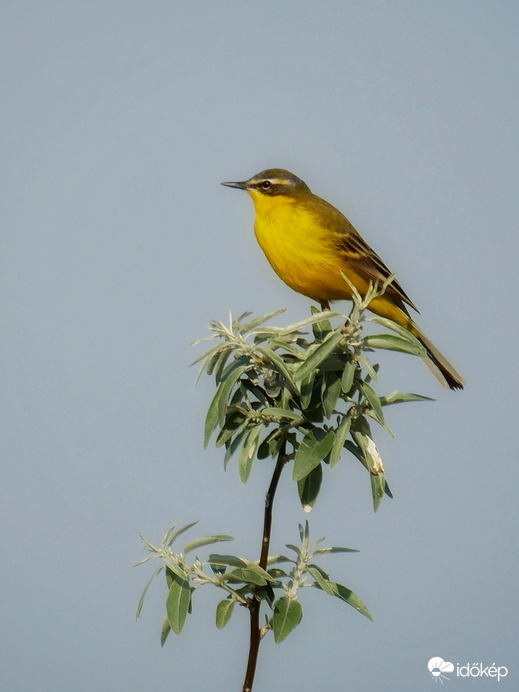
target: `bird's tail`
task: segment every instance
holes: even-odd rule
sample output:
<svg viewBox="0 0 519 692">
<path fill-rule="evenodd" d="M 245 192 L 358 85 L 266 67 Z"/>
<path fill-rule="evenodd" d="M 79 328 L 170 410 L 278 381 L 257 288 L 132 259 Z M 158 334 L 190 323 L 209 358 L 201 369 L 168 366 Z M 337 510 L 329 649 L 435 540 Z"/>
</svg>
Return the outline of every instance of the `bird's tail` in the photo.
<svg viewBox="0 0 519 692">
<path fill-rule="evenodd" d="M 413 332 L 417 338 L 424 347 L 427 355 L 422 358 L 425 364 L 443 386 L 453 389 L 463 389 L 465 383 L 461 375 L 456 369 L 431 341 L 413 324 Z"/>
</svg>

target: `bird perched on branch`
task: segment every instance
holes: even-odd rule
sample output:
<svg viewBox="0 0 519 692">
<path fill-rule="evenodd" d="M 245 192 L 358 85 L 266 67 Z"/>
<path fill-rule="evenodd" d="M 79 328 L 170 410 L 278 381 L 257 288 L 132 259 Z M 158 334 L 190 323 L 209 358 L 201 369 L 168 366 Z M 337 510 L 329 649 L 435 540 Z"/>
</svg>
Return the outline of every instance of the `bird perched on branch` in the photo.
<svg viewBox="0 0 519 692">
<path fill-rule="evenodd" d="M 246 181 L 226 182 L 221 184 L 247 191 L 253 200 L 255 208 L 255 235 L 269 262 L 280 278 L 292 289 L 320 303 L 323 309 L 329 309 L 329 301 L 352 298 L 352 287 L 344 280 L 343 273 L 363 298 L 371 285 L 381 285 L 391 276 L 391 272 L 380 258 L 363 239 L 344 215 L 325 200 L 313 194 L 305 182 L 287 170 L 275 168 L 262 171 Z M 417 310 L 413 303 L 397 281 L 392 280 L 384 292 L 369 303 L 369 310 L 402 326 L 417 338 L 426 351 L 425 362 L 442 384 L 453 389 L 461 389 L 464 385 L 463 379 L 457 370 L 423 333 L 411 317 L 407 306 Z"/>
</svg>

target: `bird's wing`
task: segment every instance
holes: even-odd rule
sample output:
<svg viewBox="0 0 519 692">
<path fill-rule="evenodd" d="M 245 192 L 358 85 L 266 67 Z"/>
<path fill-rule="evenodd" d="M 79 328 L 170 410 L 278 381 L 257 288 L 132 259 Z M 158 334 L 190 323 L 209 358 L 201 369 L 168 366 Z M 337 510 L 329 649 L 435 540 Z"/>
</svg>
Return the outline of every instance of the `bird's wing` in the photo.
<svg viewBox="0 0 519 692">
<path fill-rule="evenodd" d="M 353 232 L 342 233 L 338 238 L 338 246 L 348 265 L 357 273 L 373 283 L 384 281 L 391 275 L 391 272 L 382 260 L 352 227 Z M 394 279 L 388 287 L 385 292 L 398 297 L 405 303 L 418 312 L 417 308 L 412 302 L 409 297 L 396 279 Z"/>
<path fill-rule="evenodd" d="M 373 283 L 385 281 L 392 273 L 380 258 L 364 240 L 345 216 L 338 210 L 323 199 L 313 195 L 313 211 L 317 213 L 320 222 L 327 227 L 334 236 L 337 248 L 344 258 L 344 263 L 360 276 Z M 398 299 L 418 312 L 416 307 L 395 278 L 386 289 L 386 293 Z M 405 309 L 403 303 L 400 308 Z"/>
</svg>

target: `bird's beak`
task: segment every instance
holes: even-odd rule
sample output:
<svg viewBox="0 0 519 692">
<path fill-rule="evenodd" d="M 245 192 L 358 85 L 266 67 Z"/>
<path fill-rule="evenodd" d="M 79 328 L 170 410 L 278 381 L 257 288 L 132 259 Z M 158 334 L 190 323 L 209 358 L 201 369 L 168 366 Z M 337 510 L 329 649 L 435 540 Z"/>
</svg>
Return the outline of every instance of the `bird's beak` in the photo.
<svg viewBox="0 0 519 692">
<path fill-rule="evenodd" d="M 221 183 L 222 185 L 234 188 L 245 190 L 247 186 L 248 181 L 242 181 L 238 182 L 223 182 Z"/>
</svg>

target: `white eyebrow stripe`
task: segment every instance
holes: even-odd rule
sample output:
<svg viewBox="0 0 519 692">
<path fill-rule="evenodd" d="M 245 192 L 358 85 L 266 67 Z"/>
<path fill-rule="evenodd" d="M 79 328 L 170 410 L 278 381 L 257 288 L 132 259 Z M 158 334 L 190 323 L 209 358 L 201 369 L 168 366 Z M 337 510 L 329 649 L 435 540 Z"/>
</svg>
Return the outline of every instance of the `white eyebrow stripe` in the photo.
<svg viewBox="0 0 519 692">
<path fill-rule="evenodd" d="M 274 185 L 277 185 L 294 186 L 294 182 L 293 181 L 281 178 L 262 178 L 253 182 L 258 185 L 259 185 L 266 180 L 270 182 Z"/>
</svg>

